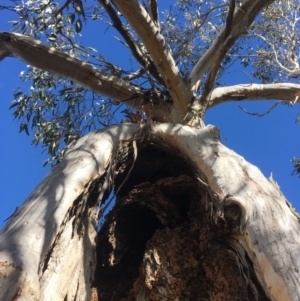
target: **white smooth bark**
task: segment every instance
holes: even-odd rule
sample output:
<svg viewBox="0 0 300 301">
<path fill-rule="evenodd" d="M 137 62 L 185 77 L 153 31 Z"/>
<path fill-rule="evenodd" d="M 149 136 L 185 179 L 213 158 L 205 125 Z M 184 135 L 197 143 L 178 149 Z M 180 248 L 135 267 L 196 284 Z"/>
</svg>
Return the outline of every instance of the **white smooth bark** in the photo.
<svg viewBox="0 0 300 301">
<path fill-rule="evenodd" d="M 17 300 L 63 300 L 71 287 L 70 281 L 79 271 L 83 272 L 84 256 L 83 241 L 71 241 L 72 221 L 62 235 L 69 236 L 69 240 L 69 244 L 59 246 L 62 253 L 57 258 L 51 258 L 49 265 L 49 275 L 38 277 L 40 265 L 57 237 L 59 230 L 65 219 L 68 210 L 93 179 L 101 177 L 109 164 L 114 151 L 119 141 L 130 139 L 139 126 L 130 124 L 124 124 L 120 126 L 115 126 L 99 131 L 93 132 L 78 140 L 75 146 L 67 152 L 63 160 L 51 170 L 42 182 L 41 182 L 0 232 L 0 301 Z M 67 262 L 62 262 L 62 254 Z M 62 239 L 62 244 L 68 241 Z"/>
<path fill-rule="evenodd" d="M 285 63 L 294 67 L 287 67 L 281 63 L 279 59 L 278 58 L 278 53 L 273 43 L 269 42 L 264 36 L 257 34 L 256 35 L 256 36 L 263 40 L 273 51 L 275 63 L 277 64 L 280 69 L 290 76 L 299 77 L 300 75 L 300 70 L 298 61 L 297 54 L 293 53 L 296 59 L 292 60 L 291 55 L 291 53 L 288 53 L 287 56 L 286 61 Z M 295 49 L 295 46 L 290 46 L 291 48 Z M 294 39 L 293 43 L 297 42 Z"/>
<path fill-rule="evenodd" d="M 141 106 L 143 90 L 119 77 L 114 75 L 108 75 L 88 63 L 84 62 L 65 53 L 31 38 L 30 37 L 15 33 L 0 32 L 0 60 L 10 56 L 17 57 L 29 64 L 37 68 L 54 73 L 67 78 L 85 86 L 94 92 L 121 101 L 126 100 L 125 103 L 130 106 L 139 110 Z M 169 120 L 170 108 L 167 104 L 163 106 L 154 106 L 151 110 L 151 115 L 159 120 Z"/>
<path fill-rule="evenodd" d="M 139 88 L 128 83 L 117 76 L 107 75 L 100 70 L 94 67 L 90 64 L 84 62 L 65 53 L 31 38 L 30 37 L 15 33 L 0 32 L 0 57 L 11 56 L 17 57 L 29 64 L 38 68 L 55 73 L 68 78 L 88 87 L 93 91 L 107 96 L 117 100 L 121 100 L 129 97 L 136 93 L 141 92 Z"/>
<path fill-rule="evenodd" d="M 215 88 L 211 93 L 209 97 L 209 101 L 208 106 L 209 108 L 225 102 L 233 101 L 248 100 L 264 100 L 275 99 L 287 101 L 291 101 L 293 103 L 299 102 L 300 90 L 300 84 L 284 83 L 275 83 L 273 84 L 241 84 L 232 86 L 222 87 Z"/>
</svg>

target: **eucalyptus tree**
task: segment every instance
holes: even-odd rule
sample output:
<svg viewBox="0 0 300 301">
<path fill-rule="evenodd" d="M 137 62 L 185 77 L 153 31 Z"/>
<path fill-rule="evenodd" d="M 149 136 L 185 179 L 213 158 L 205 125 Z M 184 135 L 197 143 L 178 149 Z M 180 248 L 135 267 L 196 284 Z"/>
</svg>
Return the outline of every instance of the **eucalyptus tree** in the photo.
<svg viewBox="0 0 300 301">
<path fill-rule="evenodd" d="M 299 102 L 299 34 L 300 4 L 296 1 L 278 1 L 264 0 L 228 1 L 180 0 L 161 15 L 157 0 L 104 0 L 92 1 L 68 0 L 62 4 L 51 0 L 14 1 L 1 9 L 15 10 L 20 19 L 11 22 L 16 32 L 0 32 L 0 60 L 12 55 L 30 65 L 21 75 L 24 81 L 31 81 L 30 92 L 20 89 L 15 92 L 12 107 L 15 116 L 21 120 L 20 130 L 28 132 L 30 126 L 35 133 L 35 143 L 42 143 L 49 152 L 49 161 L 56 165 L 9 220 L 0 234 L 0 300 L 298 300 L 300 296 L 299 219 L 273 179 L 266 179 L 259 170 L 220 142 L 219 129 L 202 121 L 207 110 L 226 102 L 245 99 L 254 101 L 277 99 L 279 104 L 293 105 Z M 103 26 L 102 22 L 118 32 L 118 40 L 130 58 L 131 65 L 124 67 L 109 61 L 95 49 L 82 44 L 85 32 Z M 222 75 L 234 65 L 253 73 L 248 85 L 221 86 Z M 99 220 L 110 203 L 112 190 L 117 202 L 98 231 Z"/>
</svg>

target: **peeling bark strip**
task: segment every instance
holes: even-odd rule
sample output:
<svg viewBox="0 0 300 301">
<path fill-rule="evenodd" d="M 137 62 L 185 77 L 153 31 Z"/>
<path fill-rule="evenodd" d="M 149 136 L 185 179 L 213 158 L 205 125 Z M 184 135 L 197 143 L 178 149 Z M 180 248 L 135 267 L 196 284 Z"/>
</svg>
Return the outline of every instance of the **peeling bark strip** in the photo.
<svg viewBox="0 0 300 301">
<path fill-rule="evenodd" d="M 93 132 L 78 140 L 73 149 L 68 150 L 65 157 L 47 176 L 22 205 L 0 233 L 0 280 L 1 286 L 0 297 L 1 301 L 21 300 L 88 300 L 92 280 L 95 227 L 95 217 L 89 207 L 84 193 L 93 180 L 97 179 L 104 174 L 113 156 L 114 151 L 120 141 L 131 141 L 145 136 L 136 134 L 140 126 L 132 124 L 124 124 L 119 126 L 113 126 L 104 130 Z M 199 179 L 199 184 L 211 198 L 212 203 L 207 203 L 207 209 L 211 208 L 211 222 L 220 234 L 227 232 L 223 225 L 231 219 L 233 235 L 227 242 L 230 248 L 242 265 L 246 264 L 246 254 L 253 265 L 253 269 L 260 284 L 270 300 L 298 300 L 300 296 L 300 259 L 299 255 L 300 235 L 300 221 L 293 215 L 279 191 L 261 173 L 257 168 L 248 163 L 241 157 L 220 143 L 218 128 L 209 125 L 202 129 L 198 129 L 186 126 L 170 124 L 152 124 L 151 128 L 140 127 L 150 133 L 150 142 L 157 144 L 160 148 L 173 149 L 180 155 L 192 162 L 195 173 L 194 180 Z M 159 260 L 160 255 L 149 253 L 155 260 L 155 269 L 162 264 Z M 161 198 L 167 208 L 171 205 Z M 158 223 L 165 224 L 163 217 Z M 167 209 L 165 213 L 176 211 Z M 150 200 L 146 206 L 152 206 Z M 174 214 L 177 220 L 181 217 Z M 173 178 L 169 183 L 175 183 Z M 124 187 L 123 194 L 128 188 Z M 238 213 L 235 209 L 238 205 Z"/>
</svg>

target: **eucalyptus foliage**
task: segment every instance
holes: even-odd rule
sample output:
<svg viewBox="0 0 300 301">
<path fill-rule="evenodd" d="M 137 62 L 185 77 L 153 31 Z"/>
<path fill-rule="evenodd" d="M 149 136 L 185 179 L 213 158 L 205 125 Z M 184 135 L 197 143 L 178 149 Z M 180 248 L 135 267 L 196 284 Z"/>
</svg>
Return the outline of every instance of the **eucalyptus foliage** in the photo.
<svg viewBox="0 0 300 301">
<path fill-rule="evenodd" d="M 142 53 L 147 55 L 147 51 L 126 20 L 114 5 L 113 1 L 69 0 L 62 2 L 51 0 L 30 0 L 26 1 L 12 0 L 10 6 L 0 6 L 0 9 L 15 11 L 16 19 L 11 21 L 13 31 L 24 34 L 48 44 L 81 60 L 92 64 L 106 73 L 120 76 L 127 81 L 149 91 L 158 91 L 164 95 L 168 95 L 165 85 L 155 73 L 151 73 L 132 51 L 121 31 L 129 33 Z M 46 163 L 54 162 L 63 154 L 63 150 L 75 140 L 89 131 L 107 125 L 120 122 L 124 116 L 120 112 L 127 113 L 133 110 L 117 101 L 95 94 L 79 84 L 27 65 L 27 70 L 22 71 L 20 77 L 26 84 L 15 90 L 12 106 L 14 116 L 20 120 L 20 130 L 29 134 L 31 130 L 34 134 L 33 144 L 42 144 L 50 155 Z M 238 70 L 246 73 L 251 83 L 269 83 L 284 81 L 299 83 L 300 73 L 299 65 L 300 27 L 300 4 L 298 0 L 276 1 L 265 9 L 256 19 L 249 29 L 245 28 L 244 36 L 237 41 L 224 57 L 214 86 L 226 85 L 226 73 Z M 217 37 L 226 24 L 230 1 L 226 0 L 209 1 L 201 0 L 178 0 L 175 4 L 159 12 L 160 30 L 183 76 L 187 77 L 188 73 Z M 114 26 L 118 31 L 114 31 L 120 51 L 128 53 L 128 60 L 120 65 L 113 64 L 106 59 L 107 53 L 101 53 L 100 49 L 95 49 L 85 37 L 86 32 L 92 30 L 96 33 L 95 38 L 101 40 L 101 35 L 111 30 Z M 205 80 L 202 81 L 195 96 L 199 96 L 203 90 Z M 143 0 L 143 6 L 150 11 L 148 2 Z M 240 9 L 242 1 L 236 1 L 236 9 Z M 300 164 L 295 161 L 297 172 Z"/>
</svg>

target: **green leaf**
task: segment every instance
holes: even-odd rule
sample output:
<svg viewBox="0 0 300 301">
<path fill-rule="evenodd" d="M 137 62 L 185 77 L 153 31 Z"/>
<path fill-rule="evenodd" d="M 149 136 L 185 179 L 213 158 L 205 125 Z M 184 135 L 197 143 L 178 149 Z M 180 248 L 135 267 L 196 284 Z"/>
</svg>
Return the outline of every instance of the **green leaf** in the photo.
<svg viewBox="0 0 300 301">
<path fill-rule="evenodd" d="M 28 136 L 29 136 L 28 125 L 24 123 L 22 123 L 20 124 L 20 128 L 19 132 L 25 131 Z"/>
<path fill-rule="evenodd" d="M 28 126 L 29 125 L 25 124 L 24 129 L 27 135 L 29 136 Z"/>
<path fill-rule="evenodd" d="M 68 20 L 70 24 L 73 24 L 75 20 L 75 14 L 71 14 L 73 15 L 70 15 L 69 20 Z"/>
<path fill-rule="evenodd" d="M 81 5 L 75 4 L 74 7 L 75 5 L 75 10 L 80 14 L 82 14 L 83 13 Z"/>
<path fill-rule="evenodd" d="M 75 29 L 76 33 L 80 33 L 82 29 L 82 23 L 80 19 L 79 18 L 76 22 Z"/>
<path fill-rule="evenodd" d="M 56 40 L 56 38 L 54 37 L 48 37 L 48 40 L 52 42 L 55 42 Z"/>
<path fill-rule="evenodd" d="M 10 21 L 7 22 L 11 24 L 14 26 L 20 23 L 18 22 L 20 21 L 14 20 Z"/>
<path fill-rule="evenodd" d="M 99 52 L 94 48 L 90 47 L 86 47 L 89 49 L 94 52 Z"/>
<path fill-rule="evenodd" d="M 11 109 L 19 104 L 17 103 L 19 102 L 16 102 L 12 104 L 9 108 L 10 109 Z"/>
<path fill-rule="evenodd" d="M 60 96 L 61 95 L 65 94 L 66 91 L 70 91 L 73 89 L 71 88 L 66 88 L 59 91 Z"/>
</svg>

